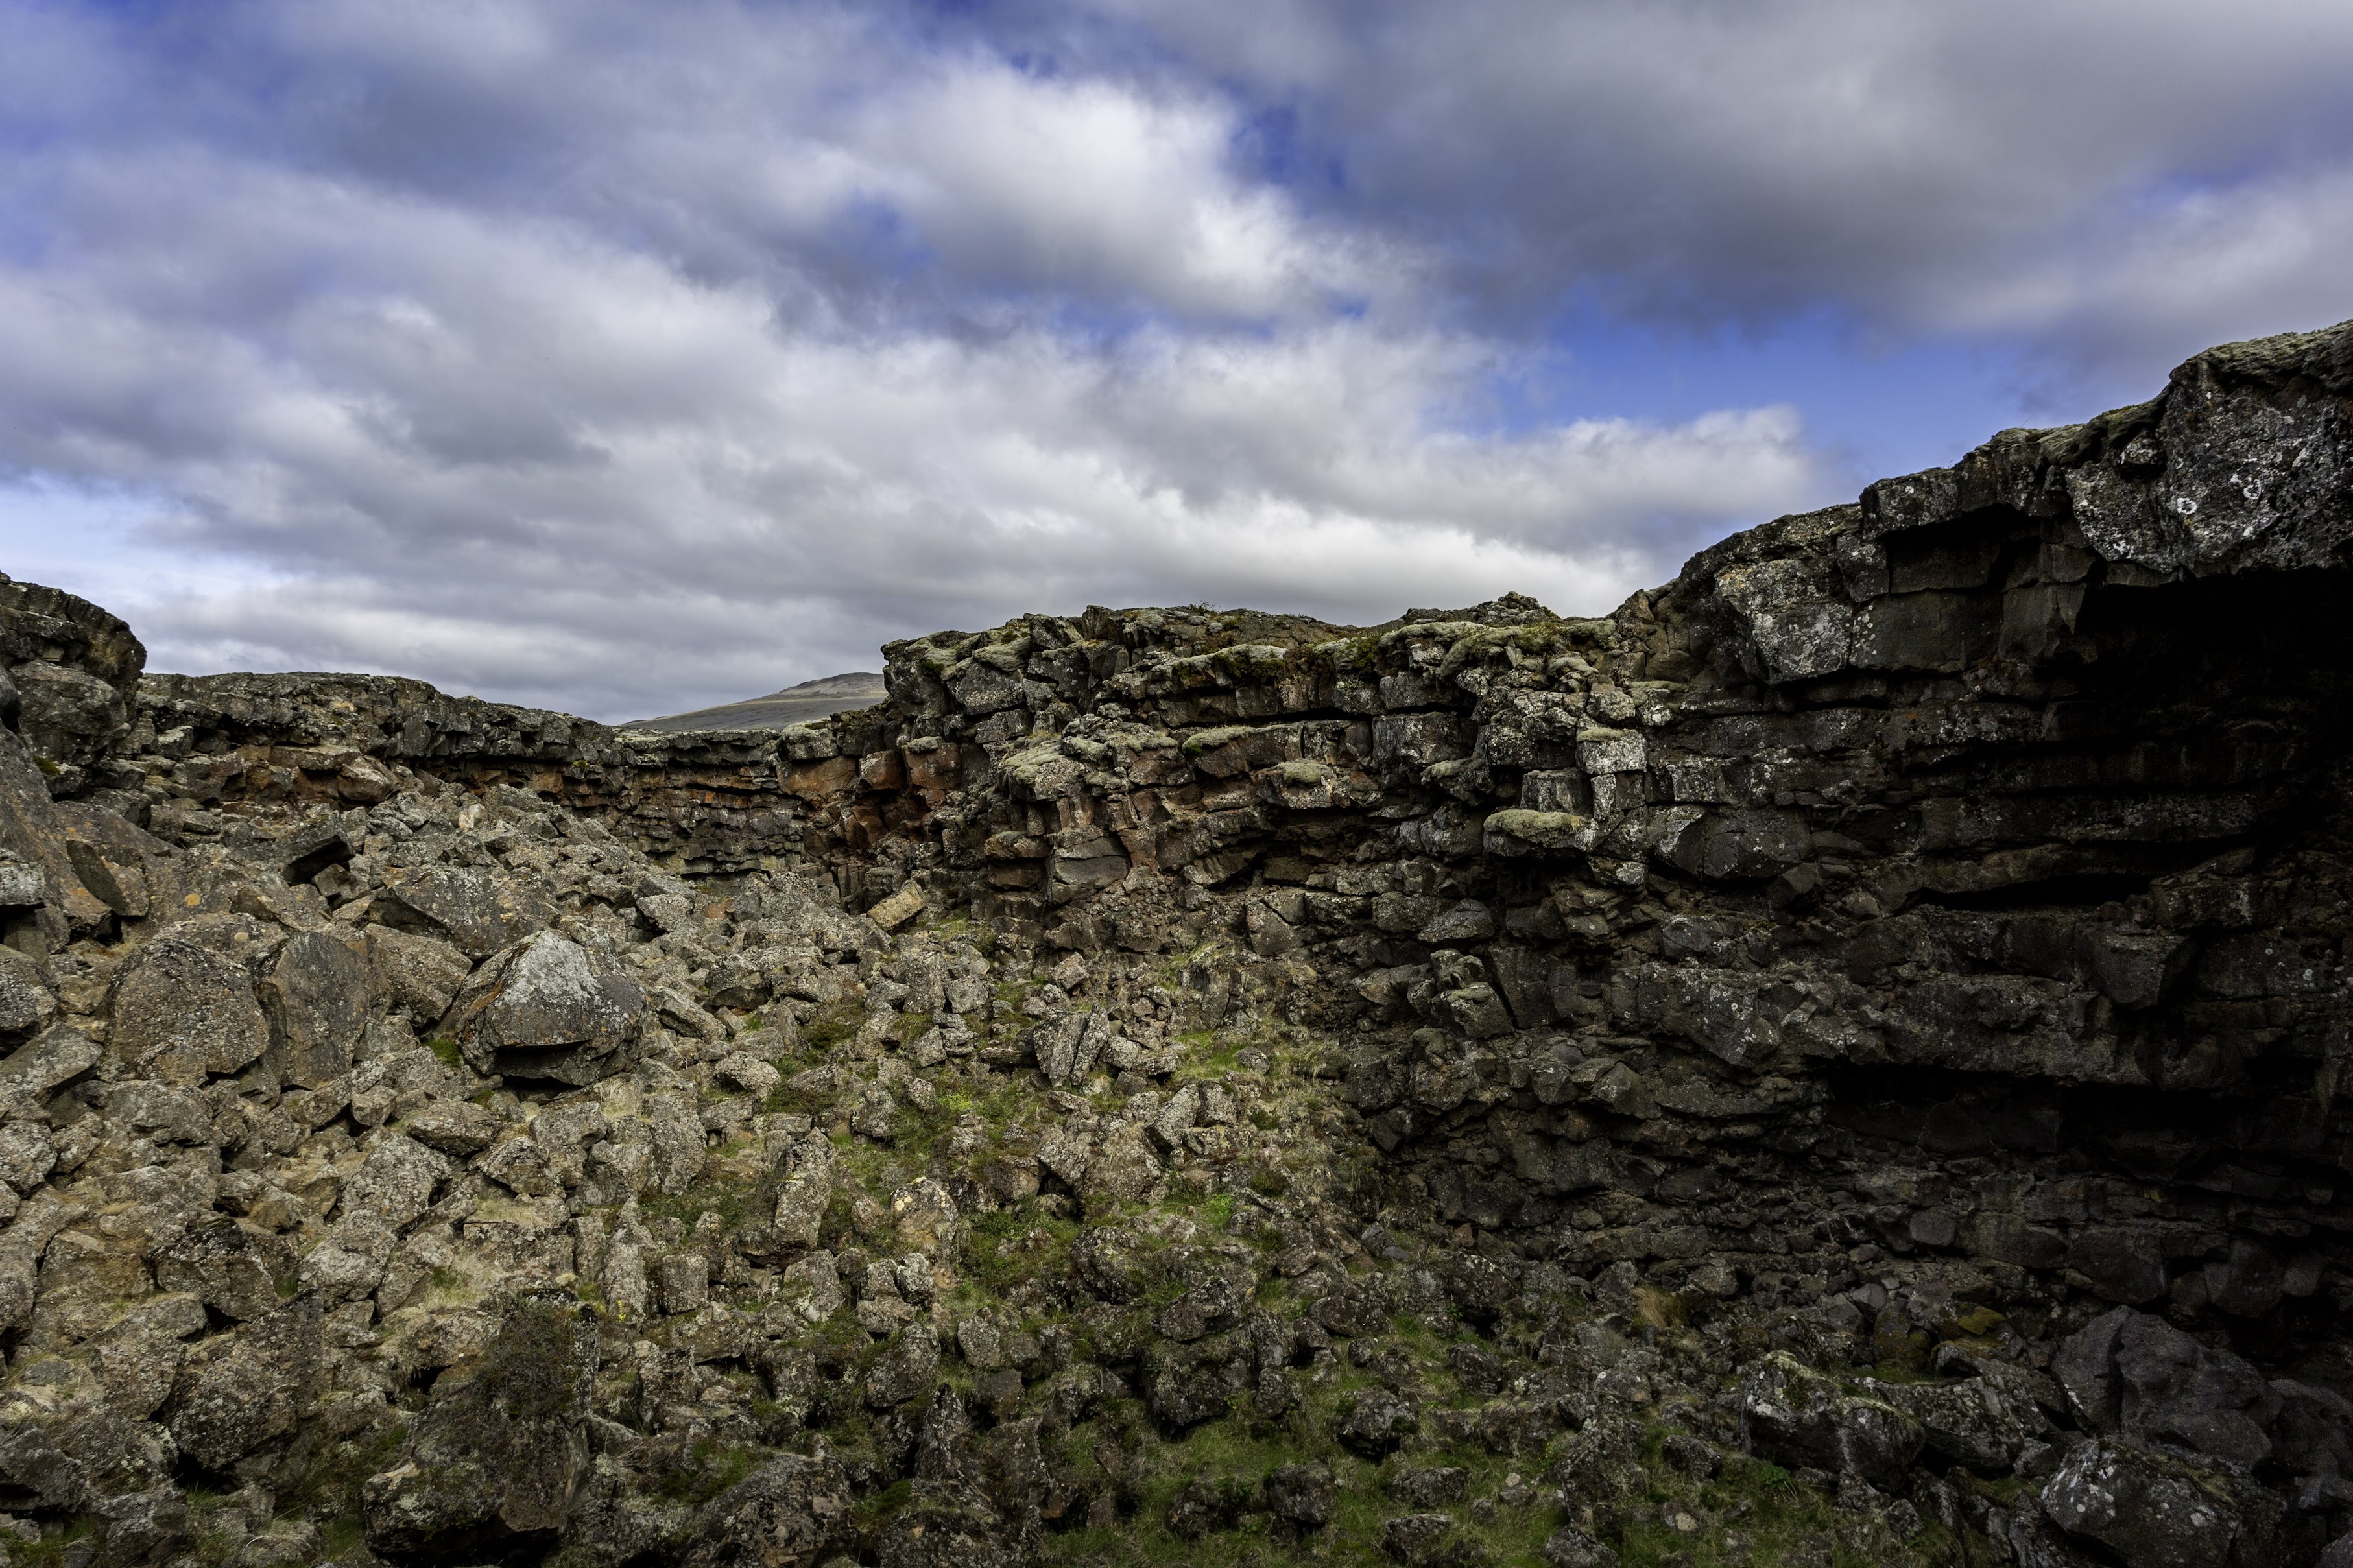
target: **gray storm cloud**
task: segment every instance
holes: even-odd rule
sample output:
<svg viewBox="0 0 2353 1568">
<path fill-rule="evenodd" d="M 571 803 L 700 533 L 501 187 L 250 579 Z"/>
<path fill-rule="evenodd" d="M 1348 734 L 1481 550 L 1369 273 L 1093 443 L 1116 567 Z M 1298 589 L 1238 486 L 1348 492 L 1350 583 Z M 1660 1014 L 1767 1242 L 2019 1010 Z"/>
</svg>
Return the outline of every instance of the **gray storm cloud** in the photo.
<svg viewBox="0 0 2353 1568">
<path fill-rule="evenodd" d="M 2149 374 L 2206 341 L 2346 313 L 2338 268 L 2353 202 L 2344 80 L 2353 20 L 2319 6 L 2168 11 L 2165 7 L 1022 5 L 953 16 L 881 6 L 311 3 L 119 15 L 69 6 L 0 4 L 0 121 L 13 153 L 0 167 L 0 538 L 135 617 L 164 668 L 370 668 L 612 718 L 677 710 L 862 665 L 883 638 L 1093 601 L 1251 603 L 1357 620 L 1519 588 L 1567 608 L 1600 608 L 1728 528 L 1833 496 L 1845 480 L 1788 405 L 1731 407 L 1684 421 L 1504 416 L 1568 300 L 1690 329 L 1833 309 L 1875 333 L 2006 335 L 2044 360 Z M 49 501 L 89 546 L 39 535 Z"/>
</svg>

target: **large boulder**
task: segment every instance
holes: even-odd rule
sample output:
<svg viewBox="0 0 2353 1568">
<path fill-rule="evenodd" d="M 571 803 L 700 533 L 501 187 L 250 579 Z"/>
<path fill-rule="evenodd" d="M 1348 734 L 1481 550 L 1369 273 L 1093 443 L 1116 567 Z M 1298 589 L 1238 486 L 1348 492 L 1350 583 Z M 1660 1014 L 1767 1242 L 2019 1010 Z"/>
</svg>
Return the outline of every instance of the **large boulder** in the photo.
<svg viewBox="0 0 2353 1568">
<path fill-rule="evenodd" d="M 836 1152 L 829 1138 L 818 1131 L 791 1148 L 779 1163 L 780 1176 L 773 1223 L 775 1238 L 779 1245 L 814 1247 L 819 1240 L 823 1220 L 838 1180 Z"/>
<path fill-rule="evenodd" d="M 321 1302 L 307 1293 L 225 1335 L 199 1342 L 190 1351 L 165 1414 L 167 1426 L 184 1456 L 207 1470 L 221 1471 L 273 1443 L 292 1436 L 318 1396 L 324 1373 Z"/>
<path fill-rule="evenodd" d="M 3 908 L 37 910 L 44 934 L 52 946 L 62 946 L 72 931 L 92 929 L 112 912 L 84 886 L 73 863 L 68 837 L 50 794 L 49 782 L 34 752 L 16 732 L 0 726 L 0 848 L 8 858 Z"/>
<path fill-rule="evenodd" d="M 2119 1306 L 2061 1342 L 2051 1366 L 2080 1423 L 2094 1431 L 2168 1440 L 2249 1468 L 2271 1458 L 2274 1444 L 2267 1428 L 2281 1411 L 2281 1398 L 2259 1370 L 2239 1355 L 2206 1345 L 2158 1318 Z"/>
<path fill-rule="evenodd" d="M 1229 1333 L 1191 1343 L 1164 1342 L 1154 1345 L 1145 1359 L 1148 1412 L 1165 1427 L 1177 1432 L 1226 1415 L 1230 1401 L 1250 1387 L 1255 1379 L 1254 1359 L 1247 1335 Z"/>
<path fill-rule="evenodd" d="M 575 1302 L 524 1297 L 503 1307 L 495 1338 L 475 1361 L 445 1370 L 434 1385 L 432 1403 L 412 1428 L 393 1468 L 365 1481 L 361 1497 L 369 1546 L 385 1555 L 475 1560 L 555 1542 L 589 1461 L 586 1433 L 597 1363 L 597 1338 Z"/>
<path fill-rule="evenodd" d="M 1368 1459 L 1378 1460 L 1395 1449 L 1419 1428 L 1419 1412 L 1412 1402 L 1385 1388 L 1374 1387 L 1364 1390 L 1335 1427 L 1335 1436 L 1345 1447 Z"/>
<path fill-rule="evenodd" d="M 1920 1423 L 1927 1449 L 1947 1459 L 1981 1472 L 2008 1471 L 2028 1443 L 2041 1437 L 2047 1425 L 2030 1393 L 2014 1379 L 1984 1372 L 1951 1384 L 1902 1384 L 1870 1381 L 1865 1386 L 1870 1396 L 1891 1405 Z"/>
<path fill-rule="evenodd" d="M 888 1410 L 929 1394 L 937 1376 L 941 1359 L 938 1335 L 927 1325 L 919 1323 L 908 1327 L 878 1361 L 866 1379 L 864 1393 L 867 1405 L 876 1410 Z"/>
<path fill-rule="evenodd" d="M 419 1217 L 431 1204 L 436 1187 L 453 1170 L 448 1159 L 403 1134 L 385 1131 L 376 1134 L 364 1160 L 342 1190 L 338 1213 L 345 1222 L 364 1215 L 396 1232 Z"/>
<path fill-rule="evenodd" d="M 126 962 L 114 991 L 109 1050 L 127 1077 L 152 1079 L 177 1086 L 198 1086 L 208 1077 L 237 1071 L 263 1055 L 270 1044 L 270 1031 L 246 963 L 197 934 L 174 931 L 157 937 Z"/>
<path fill-rule="evenodd" d="M 20 1400 L 0 1413 L 0 1482 L 39 1509 L 65 1511 L 103 1510 L 109 1499 L 168 1487 L 177 1456 L 164 1432 L 153 1426 L 103 1411 L 76 1409 L 47 1415 Z"/>
<path fill-rule="evenodd" d="M 2042 1490 L 2043 1510 L 2069 1534 L 2100 1543 L 2127 1568 L 2231 1568 L 2272 1561 L 2263 1546 L 2272 1533 L 2246 1517 L 2226 1481 L 2135 1443 L 2102 1440 L 2079 1444 Z"/>
<path fill-rule="evenodd" d="M 462 951 L 439 938 L 376 924 L 366 929 L 365 950 L 373 991 L 390 1005 L 402 1010 L 421 1026 L 439 1019 L 448 1010 L 472 969 L 472 962 Z"/>
<path fill-rule="evenodd" d="M 232 1321 L 257 1321 L 279 1309 L 279 1282 L 293 1274 L 282 1243 L 269 1232 L 227 1216 L 219 1216 L 189 1229 L 161 1250 L 154 1258 L 155 1279 L 161 1290 L 183 1293 Z"/>
<path fill-rule="evenodd" d="M 472 959 L 486 958 L 543 930 L 554 921 L 555 908 L 541 887 L 508 874 L 481 868 L 459 868 L 433 865 L 387 875 L 384 893 L 425 928 L 425 933 L 444 939 Z"/>
<path fill-rule="evenodd" d="M 313 1089 L 349 1072 L 355 1047 L 368 1023 L 371 984 L 364 939 L 336 931 L 301 932 L 288 941 L 260 987 L 270 1027 L 272 1058 L 283 1084 Z"/>
<path fill-rule="evenodd" d="M 31 661 L 72 668 L 100 680 L 113 691 L 119 710 L 126 711 L 137 700 L 146 651 L 128 625 L 105 609 L 64 590 L 0 576 L 0 663 L 14 670 Z"/>
<path fill-rule="evenodd" d="M 543 931 L 499 954 L 475 973 L 451 1006 L 456 1037 L 469 1064 L 477 1071 L 585 1086 L 628 1067 L 634 1058 L 647 1006 L 645 994 L 613 961 L 560 934 Z"/>
<path fill-rule="evenodd" d="M 0 1061 L 0 1090 L 12 1089 L 41 1094 L 73 1080 L 96 1064 L 102 1055 L 100 1047 L 86 1035 L 64 1023 L 48 1027 Z"/>
<path fill-rule="evenodd" d="M 87 802 L 62 802 L 56 809 L 68 857 L 87 890 L 120 916 L 142 919 L 154 913 L 152 892 L 156 875 L 169 864 L 175 851 L 118 813 Z"/>
<path fill-rule="evenodd" d="M 1752 1452 L 1784 1466 L 1815 1468 L 1839 1474 L 1852 1472 L 1883 1489 L 1895 1485 L 1922 1448 L 1926 1436 L 1920 1422 L 1883 1399 L 1850 1393 L 1832 1378 L 1804 1365 L 1785 1352 L 1775 1352 L 1757 1363 L 1745 1380 L 1740 1399 L 1744 1431 Z"/>
<path fill-rule="evenodd" d="M 1269 1472 L 1261 1488 L 1268 1510 L 1275 1520 L 1302 1530 L 1320 1529 L 1329 1523 L 1335 1508 L 1335 1480 L 1330 1467 L 1320 1462 L 1286 1464 Z"/>
<path fill-rule="evenodd" d="M 1146 1272 L 1136 1237 L 1118 1226 L 1096 1226 L 1081 1231 L 1071 1249 L 1072 1268 L 1080 1282 L 1100 1298 L 1110 1302 L 1125 1303 L 1134 1300 L 1144 1288 Z"/>
<path fill-rule="evenodd" d="M 847 1530 L 851 1504 L 849 1482 L 840 1464 L 828 1456 L 817 1458 L 785 1455 L 769 1459 L 697 1510 L 678 1559 L 683 1568 L 812 1568 L 839 1544 Z"/>
<path fill-rule="evenodd" d="M 55 767 L 86 769 L 129 729 L 123 698 L 112 686 L 74 665 L 30 659 L 14 666 L 9 672 L 21 697 L 16 728 L 37 756 Z"/>
<path fill-rule="evenodd" d="M 875 1557 L 880 1568 L 1011 1568 L 1018 1560 L 1001 1519 L 978 1489 L 952 1480 L 918 1480 L 908 1506 L 895 1514 L 885 1527 Z"/>
</svg>

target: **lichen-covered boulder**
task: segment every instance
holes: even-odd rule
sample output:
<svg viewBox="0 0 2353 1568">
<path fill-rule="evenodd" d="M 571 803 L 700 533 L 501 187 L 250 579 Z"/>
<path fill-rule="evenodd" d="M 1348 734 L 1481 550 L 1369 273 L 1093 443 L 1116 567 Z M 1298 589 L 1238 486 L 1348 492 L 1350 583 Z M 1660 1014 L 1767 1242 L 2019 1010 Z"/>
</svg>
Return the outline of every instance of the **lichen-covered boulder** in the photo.
<svg viewBox="0 0 2353 1568">
<path fill-rule="evenodd" d="M 2046 1513 L 2068 1533 L 2103 1545 L 2128 1568 L 2224 1568 L 2231 1564 L 2271 1560 L 2238 1550 L 2249 1524 L 2220 1479 L 2137 1444 L 2103 1440 L 2078 1445 L 2043 1489 L 2040 1498 Z"/>
<path fill-rule="evenodd" d="M 557 1540 L 589 1459 L 586 1430 L 597 1363 L 596 1336 L 575 1302 L 523 1297 L 502 1309 L 496 1336 L 477 1359 L 445 1371 L 435 1384 L 433 1401 L 415 1425 L 392 1468 L 367 1479 L 361 1491 L 369 1546 L 385 1555 L 483 1558 Z"/>
<path fill-rule="evenodd" d="M 876 1560 L 881 1568 L 1010 1568 L 1018 1559 L 1010 1549 L 1003 1521 L 978 1489 L 951 1480 L 918 1481 L 908 1507 L 894 1515 L 884 1530 Z"/>
<path fill-rule="evenodd" d="M 280 1306 L 278 1281 L 292 1273 L 281 1242 L 269 1233 L 225 1215 L 189 1230 L 161 1250 L 153 1261 L 157 1285 L 165 1291 L 184 1293 L 233 1321 L 250 1321 L 267 1316 Z"/>
<path fill-rule="evenodd" d="M 166 1413 L 166 1425 L 183 1454 L 208 1470 L 223 1470 L 270 1443 L 291 1436 L 316 1399 L 323 1373 L 321 1302 L 307 1293 L 225 1335 L 199 1342 L 189 1354 Z"/>
<path fill-rule="evenodd" d="M 684 1568 L 811 1568 L 838 1546 L 846 1532 L 851 1504 L 850 1484 L 840 1464 L 829 1457 L 783 1455 L 771 1458 L 701 1508 L 694 1516 L 678 1559 Z"/>
<path fill-rule="evenodd" d="M 179 1086 L 199 1085 L 209 1076 L 236 1072 L 261 1056 L 270 1044 L 269 1028 L 246 963 L 192 934 L 173 931 L 159 936 L 126 962 L 114 991 L 109 1049 L 127 1077 L 147 1078 Z"/>
<path fill-rule="evenodd" d="M 443 1016 L 472 970 L 472 961 L 456 945 L 429 935 L 378 925 L 369 927 L 365 933 L 365 953 L 372 988 L 390 1005 L 406 1011 L 411 1019 L 424 1025 Z"/>
<path fill-rule="evenodd" d="M 368 1023 L 371 985 L 363 940 L 336 931 L 310 931 L 295 934 L 280 952 L 260 988 L 271 1032 L 271 1053 L 282 1083 L 310 1089 L 327 1083 L 351 1070 L 354 1048 Z"/>
<path fill-rule="evenodd" d="M 1920 1422 L 1927 1449 L 1953 1462 L 1988 1472 L 2010 1468 L 2026 1445 L 2042 1436 L 2045 1425 L 2031 1396 L 2013 1379 L 1982 1373 L 1950 1384 L 1897 1384 L 1871 1381 L 1866 1385 L 1871 1396 L 1883 1401 Z"/>
<path fill-rule="evenodd" d="M 17 664 L 9 671 L 21 698 L 16 727 L 35 753 L 54 764 L 87 766 L 129 727 L 121 694 L 111 685 L 75 665 L 35 659 Z"/>
<path fill-rule="evenodd" d="M 499 954 L 475 973 L 451 1006 L 455 1033 L 467 1061 L 477 1071 L 580 1085 L 596 1082 L 628 1066 L 635 1057 L 647 1005 L 643 991 L 612 961 L 554 931 L 541 931 Z"/>
<path fill-rule="evenodd" d="M 1838 1382 L 1781 1352 L 1764 1357 L 1747 1374 L 1741 1394 L 1742 1426 L 1755 1453 L 1789 1468 L 1810 1467 L 1840 1474 L 1852 1471 L 1876 1487 L 1890 1488 L 1899 1480 L 1925 1443 L 1921 1423 L 1883 1400 L 1848 1393 Z"/>
<path fill-rule="evenodd" d="M 1419 1428 L 1419 1412 L 1412 1402 L 1387 1389 L 1373 1387 L 1363 1391 L 1335 1427 L 1334 1435 L 1344 1447 L 1371 1460 L 1384 1458 Z"/>
<path fill-rule="evenodd" d="M 1231 1400 L 1255 1382 L 1254 1359 L 1249 1339 L 1242 1334 L 1228 1333 L 1192 1343 L 1164 1342 L 1154 1344 L 1144 1360 L 1149 1414 L 1166 1428 L 1177 1432 L 1226 1415 Z"/>
<path fill-rule="evenodd" d="M 2274 1444 L 2267 1428 L 2280 1410 L 2280 1396 L 2256 1367 L 2230 1352 L 2205 1344 L 2159 1318 L 2119 1306 L 2061 1342 L 2051 1366 L 2079 1420 L 2094 1432 L 2143 1436 L 2168 1441 L 2252 1468 L 2272 1458 Z"/>
<path fill-rule="evenodd" d="M 1335 1479 L 1330 1468 L 1322 1462 L 1288 1464 L 1276 1468 L 1266 1476 L 1262 1489 L 1267 1508 L 1273 1519 L 1300 1529 L 1321 1529 L 1330 1522 L 1335 1507 Z"/>
<path fill-rule="evenodd" d="M 554 920 L 554 908 L 543 890 L 528 881 L 484 868 L 430 866 L 386 878 L 385 893 L 436 937 L 442 938 L 470 957 L 483 959 L 544 929 Z"/>
<path fill-rule="evenodd" d="M 940 1348 L 936 1332 L 920 1322 L 906 1329 L 869 1373 L 864 1390 L 867 1405 L 877 1410 L 890 1409 L 928 1394 L 939 1372 Z"/>
</svg>

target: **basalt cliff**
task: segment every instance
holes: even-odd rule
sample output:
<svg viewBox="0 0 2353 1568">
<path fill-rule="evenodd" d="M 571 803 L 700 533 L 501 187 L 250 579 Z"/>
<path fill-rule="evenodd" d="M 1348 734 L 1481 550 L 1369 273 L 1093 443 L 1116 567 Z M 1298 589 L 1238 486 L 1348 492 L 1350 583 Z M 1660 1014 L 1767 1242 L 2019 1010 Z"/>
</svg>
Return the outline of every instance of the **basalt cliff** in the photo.
<svg viewBox="0 0 2353 1568">
<path fill-rule="evenodd" d="M 2063 429 L 2005 432 L 1959 461 L 1728 539 L 1604 619 L 1563 618 L 1520 596 L 1360 629 L 1244 611 L 1093 609 L 887 647 L 887 701 L 786 730 L 635 733 L 363 675 L 149 676 L 129 628 L 62 592 L 0 584 L 0 1552 L 58 1568 L 528 1563 L 597 1568 L 1063 1563 L 1870 1564 L 2284 1568 L 2353 1564 L 2353 325 L 2202 353 L 2150 402 Z"/>
</svg>

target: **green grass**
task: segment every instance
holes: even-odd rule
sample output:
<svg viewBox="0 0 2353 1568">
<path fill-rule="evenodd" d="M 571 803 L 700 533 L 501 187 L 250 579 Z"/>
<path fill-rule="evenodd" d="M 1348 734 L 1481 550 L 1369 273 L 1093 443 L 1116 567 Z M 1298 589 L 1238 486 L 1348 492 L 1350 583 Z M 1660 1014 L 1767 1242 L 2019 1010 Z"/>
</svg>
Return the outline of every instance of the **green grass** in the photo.
<svg viewBox="0 0 2353 1568">
<path fill-rule="evenodd" d="M 974 1217 L 964 1260 L 963 1276 L 973 1289 L 986 1296 L 1002 1299 L 1028 1281 L 1061 1279 L 1069 1275 L 1071 1247 L 1081 1227 L 1075 1220 L 1054 1217 L 1026 1204 Z M 1043 1241 L 1033 1247 L 1023 1244 L 1034 1233 L 1041 1234 Z"/>
<path fill-rule="evenodd" d="M 828 1005 L 815 1014 L 801 1029 L 803 1049 L 820 1056 L 852 1039 L 863 1021 L 864 1012 L 862 1005 L 847 1000 Z"/>
<path fill-rule="evenodd" d="M 98 1534 L 98 1521 L 94 1515 L 81 1514 L 74 1517 L 58 1535 L 43 1539 L 37 1542 L 26 1542 L 11 1538 L 7 1546 L 11 1566 L 21 1564 L 49 1568 L 60 1562 L 68 1546 Z"/>
<path fill-rule="evenodd" d="M 364 1543 L 364 1526 L 359 1515 L 352 1512 L 331 1519 L 321 1527 L 323 1556 L 327 1562 L 344 1560 L 357 1553 Z"/>
<path fill-rule="evenodd" d="M 453 1068 L 460 1068 L 463 1064 L 462 1053 L 457 1042 L 446 1037 L 435 1037 L 425 1042 L 427 1048 L 444 1064 Z"/>
<path fill-rule="evenodd" d="M 665 1472 L 654 1489 L 658 1495 L 670 1500 L 696 1507 L 720 1494 L 749 1474 L 764 1457 L 761 1448 L 724 1444 L 712 1438 L 703 1438 L 690 1448 L 689 1463 Z"/>
<path fill-rule="evenodd" d="M 392 1467 L 408 1431 L 405 1421 L 388 1420 L 374 1431 L 332 1445 L 310 1465 L 296 1486 L 279 1500 L 281 1510 L 355 1519 L 360 1488 L 366 1479 Z"/>
<path fill-rule="evenodd" d="M 1539 1461 L 1504 1458 L 1478 1450 L 1419 1450 L 1377 1466 L 1335 1449 L 1325 1436 L 1343 1405 L 1371 1378 L 1350 1372 L 1278 1421 L 1260 1421 L 1241 1410 L 1172 1441 L 1139 1425 L 1130 1472 L 1134 1510 L 1114 1528 L 1076 1530 L 1046 1538 L 1043 1560 L 1052 1563 L 1184 1563 L 1189 1568 L 1243 1568 L 1244 1563 L 1382 1563 L 1381 1534 L 1388 1519 L 1413 1510 L 1388 1492 L 1384 1478 L 1396 1467 L 1453 1463 L 1472 1472 L 1464 1500 L 1493 1494 L 1512 1471 L 1532 1479 Z M 1282 1530 L 1258 1506 L 1263 1478 L 1282 1465 L 1319 1459 L 1332 1468 L 1335 1479 L 1334 1517 L 1326 1529 L 1301 1537 Z M 1540 1544 L 1560 1522 L 1554 1509 L 1533 1504 L 1524 1509 L 1499 1508 L 1492 1525 L 1473 1525 L 1465 1510 L 1455 1510 L 1462 1534 L 1499 1568 L 1540 1568 Z M 1178 1491 L 1197 1480 L 1248 1505 L 1232 1528 L 1190 1542 L 1167 1529 L 1167 1507 Z"/>
<path fill-rule="evenodd" d="M 1787 1470 L 1765 1461 L 1727 1454 L 1720 1475 L 1708 1481 L 1684 1477 L 1663 1462 L 1659 1449 L 1669 1429 L 1652 1428 L 1644 1447 L 1647 1492 L 1624 1509 L 1620 1556 L 1625 1568 L 1656 1568 L 1677 1554 L 1694 1568 L 1728 1568 L 1734 1563 L 1767 1564 L 1789 1561 L 1809 1542 L 1830 1542 L 1834 1568 L 1895 1568 L 1899 1564 L 1947 1562 L 1946 1532 L 1933 1521 L 1893 1557 L 1862 1550 L 1851 1542 L 1855 1516 L 1841 1513 L 1830 1494 L 1799 1483 Z M 1703 1529 L 1689 1536 L 1670 1529 L 1663 1518 L 1669 1504 L 1679 1504 L 1699 1519 Z M 1727 1550 L 1726 1534 L 1740 1537 L 1746 1555 Z M 1841 1541 L 1841 1525 L 1851 1540 Z"/>
</svg>

